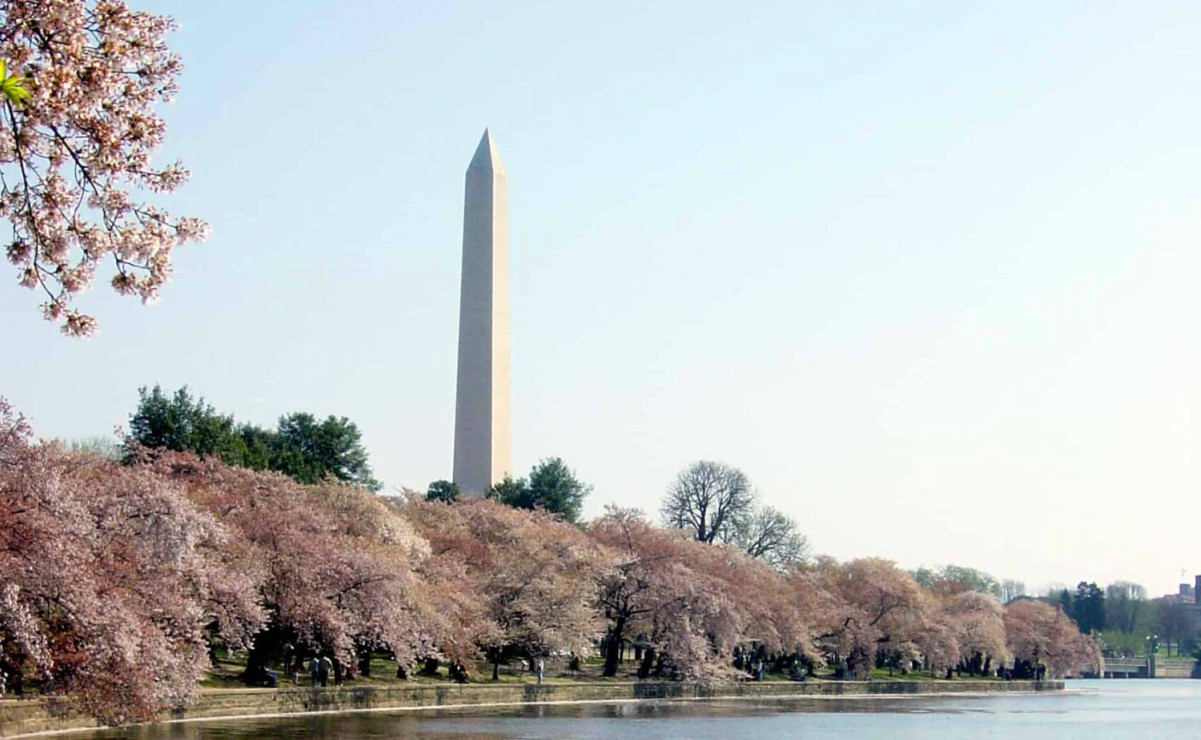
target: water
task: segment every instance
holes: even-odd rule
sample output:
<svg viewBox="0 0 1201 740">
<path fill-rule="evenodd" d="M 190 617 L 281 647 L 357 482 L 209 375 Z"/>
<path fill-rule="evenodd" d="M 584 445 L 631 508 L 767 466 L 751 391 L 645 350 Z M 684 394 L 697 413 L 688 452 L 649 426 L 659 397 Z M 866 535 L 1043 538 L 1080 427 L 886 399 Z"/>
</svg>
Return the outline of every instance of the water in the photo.
<svg viewBox="0 0 1201 740">
<path fill-rule="evenodd" d="M 764 701 L 679 702 L 540 706 L 445 713 L 386 712 L 186 723 L 75 735 L 71 737 L 149 740 L 244 740 L 263 737 L 352 740 L 391 738 L 499 740 L 513 738 L 561 738 L 665 740 L 678 738 L 755 739 L 782 737 L 829 738 L 1021 738 L 1025 740 L 1048 738 L 1201 738 L 1201 681 L 1177 680 L 1069 681 L 1067 691 L 1041 694 L 921 697 L 802 698 Z"/>
</svg>

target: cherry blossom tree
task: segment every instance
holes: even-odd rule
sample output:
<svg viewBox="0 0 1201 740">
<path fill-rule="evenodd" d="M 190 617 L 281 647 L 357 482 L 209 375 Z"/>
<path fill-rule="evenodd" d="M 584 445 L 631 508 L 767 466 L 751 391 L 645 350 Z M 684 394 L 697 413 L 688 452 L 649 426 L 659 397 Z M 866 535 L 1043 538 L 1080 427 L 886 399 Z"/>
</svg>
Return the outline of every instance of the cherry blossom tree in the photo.
<svg viewBox="0 0 1201 740">
<path fill-rule="evenodd" d="M 467 610 L 480 614 L 488 624 L 475 626 L 473 641 L 493 665 L 493 678 L 497 679 L 499 665 L 507 656 L 544 657 L 560 651 L 587 652 L 602 630 L 593 607 L 597 572 L 605 566 L 602 552 L 577 528 L 566 523 L 548 511 L 515 509 L 491 500 L 467 499 L 448 504 L 414 497 L 404 505 L 403 512 L 429 542 L 433 560 L 446 561 L 441 571 L 444 576 L 458 571 L 460 584 L 469 584 L 474 603 Z"/>
<path fill-rule="evenodd" d="M 189 701 L 208 667 L 208 648 L 218 643 L 249 652 L 247 678 L 260 675 L 285 641 L 350 662 L 378 650 L 390 651 L 403 666 L 430 656 L 462 663 L 483 655 L 496 667 L 509 656 L 540 657 L 563 651 L 586 652 L 603 633 L 605 676 L 617 675 L 621 645 L 636 641 L 645 649 L 638 675 L 695 680 L 729 679 L 735 649 L 751 647 L 782 665 L 826 659 L 865 669 L 873 660 L 896 667 L 920 656 L 933 668 L 963 667 L 976 674 L 1013 655 L 1024 669 L 1058 676 L 1095 668 L 1099 654 L 1060 608 L 1021 598 L 1003 609 L 990 594 L 957 588 L 924 589 L 889 560 L 867 558 L 841 563 L 827 557 L 781 569 L 733 544 L 699 542 L 687 529 L 654 527 L 639 511 L 612 508 L 583 530 L 549 512 L 514 509 L 489 500 L 431 501 L 416 493 L 388 502 L 353 484 L 303 485 L 280 474 L 229 467 L 216 458 L 132 446 L 125 462 L 47 442 L 35 445 L 27 422 L 0 398 L 0 677 L 9 691 L 35 683 L 41 690 L 65 694 L 102 721 L 116 724 L 145 719 Z"/>
<path fill-rule="evenodd" d="M 814 647 L 815 623 L 806 598 L 799 598 L 790 590 L 784 577 L 770 561 L 746 553 L 740 545 L 698 547 L 698 543 L 689 543 L 685 551 L 689 568 L 700 577 L 699 582 L 731 606 L 709 611 L 711 618 L 701 621 L 700 625 L 710 637 L 715 659 L 729 656 L 736 645 L 746 648 L 752 645 L 766 658 L 778 658 L 781 665 L 797 657 L 816 662 L 821 657 Z"/>
<path fill-rule="evenodd" d="M 69 335 L 86 336 L 96 329 L 95 319 L 73 307 L 73 299 L 93 282 L 97 268 L 106 261 L 112 265 L 112 288 L 150 303 L 170 276 L 172 250 L 179 244 L 204 239 L 209 227 L 196 217 L 173 217 L 158 204 L 158 195 L 177 189 L 189 175 L 179 161 L 164 166 L 152 164 L 152 154 L 161 146 L 167 126 L 154 108 L 175 96 L 181 63 L 163 39 L 175 27 L 171 18 L 129 9 L 123 0 L 3 0 L 0 4 L 0 57 L 22 77 L 23 96 L 6 95 L 0 111 L 0 213 L 12 226 L 6 257 L 18 269 L 20 285 L 44 293 L 43 315 Z"/>
<path fill-rule="evenodd" d="M 838 567 L 837 562 L 825 556 L 818 558 L 813 568 L 793 570 L 787 577 L 787 586 L 791 597 L 801 610 L 801 614 L 812 630 L 811 650 L 819 657 L 837 662 L 857 651 L 865 656 L 871 654 L 880 632 L 869 624 L 869 618 L 862 608 L 850 603 L 837 591 L 831 570 Z"/>
<path fill-rule="evenodd" d="M 651 672 L 670 678 L 719 678 L 729 674 L 733 647 L 757 639 L 773 650 L 788 650 L 808 641 L 807 626 L 783 593 L 779 579 L 767 564 L 753 559 L 733 547 L 707 544 L 693 539 L 689 531 L 654 527 L 639 511 L 610 508 L 604 517 L 592 523 L 588 533 L 614 555 L 613 565 L 600 575 L 597 603 L 606 620 L 604 676 L 616 676 L 622 642 L 641 637 L 649 648 L 639 672 L 643 677 Z"/>
<path fill-rule="evenodd" d="M 316 486 L 301 485 L 280 474 L 232 468 L 211 457 L 202 460 L 189 453 L 145 453 L 145 464 L 185 484 L 191 497 L 210 511 L 236 535 L 230 550 L 242 557 L 245 571 L 257 575 L 259 596 L 268 613 L 268 624 L 254 639 L 247 672 L 251 680 L 288 639 L 310 650 L 330 653 L 348 665 L 359 651 L 387 649 L 405 664 L 432 650 L 439 636 L 430 629 L 437 624 L 414 564 L 428 553 L 428 544 L 412 530 L 407 521 L 378 497 L 357 486 L 329 483 Z"/>
<path fill-rule="evenodd" d="M 983 672 L 989 672 L 993 660 L 1003 665 L 1009 658 L 1002 607 L 994 596 L 974 591 L 954 595 L 944 607 L 944 611 L 952 618 L 960 650 L 959 655 L 960 661 L 969 664 L 979 655 L 983 661 Z M 970 672 L 977 673 L 973 667 Z"/>
<path fill-rule="evenodd" d="M 952 668 L 960 663 L 962 656 L 962 649 L 956 624 L 951 615 L 941 608 L 936 607 L 931 609 L 922 627 L 915 636 L 914 641 L 927 668 L 933 673 Z"/>
<path fill-rule="evenodd" d="M 990 595 L 976 591 L 962 591 L 953 595 L 934 593 L 929 594 L 925 622 L 916 634 L 915 640 L 932 671 L 960 666 L 973 675 L 988 672 L 994 663 L 1003 664 L 1009 660 L 1009 654 L 1002 608 L 998 601 Z"/>
<path fill-rule="evenodd" d="M 28 440 L 31 436 L 32 432 L 24 416 L 14 411 L 6 399 L 0 396 L 0 465 L 16 466 L 28 452 Z"/>
<path fill-rule="evenodd" d="M 1026 661 L 1036 669 L 1043 665 L 1049 677 L 1059 677 L 1084 671 L 1096 671 L 1100 661 L 1100 652 L 1095 642 L 1081 633 L 1072 620 L 1059 607 L 1030 599 L 1017 599 L 1004 607 L 1004 622 L 1008 646 L 1015 659 Z"/>
<path fill-rule="evenodd" d="M 878 656 L 885 658 L 892 666 L 921 654 L 915 640 L 926 620 L 929 605 L 920 588 L 910 575 L 897 567 L 892 561 L 876 558 L 863 558 L 840 564 L 827 559 L 819 562 L 825 588 L 837 594 L 842 608 L 840 634 L 834 635 L 840 645 L 851 647 L 849 653 L 855 665 L 876 660 Z"/>
<path fill-rule="evenodd" d="M 65 693 L 100 721 L 116 724 L 145 719 L 190 700 L 209 665 L 206 640 L 213 634 L 234 645 L 246 646 L 263 620 L 251 579 L 234 567 L 226 552 L 228 533 L 211 515 L 188 500 L 183 489 L 150 469 L 129 467 L 93 454 L 66 452 L 56 444 L 31 445 L 27 429 L 4 404 L 0 407 L 0 444 L 0 639 L 5 673 L 13 690 L 20 690 L 23 679 L 37 679 L 44 690 Z"/>
</svg>

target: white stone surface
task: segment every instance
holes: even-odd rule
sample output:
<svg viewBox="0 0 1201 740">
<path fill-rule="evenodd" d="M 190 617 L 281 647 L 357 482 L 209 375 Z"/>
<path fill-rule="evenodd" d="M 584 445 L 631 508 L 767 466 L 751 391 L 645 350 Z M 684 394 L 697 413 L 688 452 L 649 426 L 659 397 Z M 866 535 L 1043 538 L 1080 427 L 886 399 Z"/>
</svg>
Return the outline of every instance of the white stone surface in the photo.
<svg viewBox="0 0 1201 740">
<path fill-rule="evenodd" d="M 508 250 L 508 202 L 505 170 L 487 129 L 466 172 L 453 480 L 465 495 L 483 496 L 491 485 L 511 472 Z"/>
</svg>

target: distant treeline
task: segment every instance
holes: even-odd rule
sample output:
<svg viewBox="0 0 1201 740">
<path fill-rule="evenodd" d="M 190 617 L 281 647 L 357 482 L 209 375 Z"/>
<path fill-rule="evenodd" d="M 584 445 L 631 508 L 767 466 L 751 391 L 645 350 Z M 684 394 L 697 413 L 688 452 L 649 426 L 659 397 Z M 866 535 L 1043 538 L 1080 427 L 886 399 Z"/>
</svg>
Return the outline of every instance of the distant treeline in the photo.
<svg viewBox="0 0 1201 740">
<path fill-rule="evenodd" d="M 138 406 L 129 419 L 129 441 L 145 448 L 193 452 L 202 457 L 214 456 L 229 465 L 257 470 L 278 471 L 302 483 L 318 483 L 327 477 L 377 490 L 381 487 L 373 476 L 357 425 L 346 418 L 330 416 L 320 421 L 310 413 L 296 412 L 282 416 L 274 430 L 235 421 L 235 416 L 218 412 L 201 397 L 193 397 L 186 385 L 168 396 L 157 383 L 152 389 L 140 388 Z"/>
</svg>

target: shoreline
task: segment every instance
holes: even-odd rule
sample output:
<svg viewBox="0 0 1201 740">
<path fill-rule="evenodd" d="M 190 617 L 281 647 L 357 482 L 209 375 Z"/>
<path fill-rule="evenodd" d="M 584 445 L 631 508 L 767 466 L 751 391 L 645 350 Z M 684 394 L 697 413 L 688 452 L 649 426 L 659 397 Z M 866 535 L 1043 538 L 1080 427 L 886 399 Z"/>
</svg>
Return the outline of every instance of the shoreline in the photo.
<svg viewBox="0 0 1201 740">
<path fill-rule="evenodd" d="M 1056 692 L 1064 690 L 1064 681 L 916 681 L 912 680 L 830 681 L 820 679 L 801 682 L 777 681 L 706 685 L 693 683 L 631 682 L 529 684 L 431 684 L 407 686 L 371 686 L 316 689 L 300 688 L 266 689 L 216 689 L 203 692 L 194 704 L 164 714 L 158 721 L 133 727 L 219 721 L 242 721 L 316 715 L 404 712 L 463 712 L 531 706 L 564 706 L 577 705 L 809 699 L 876 699 L 941 696 L 982 696 L 1002 694 Z M 89 717 L 72 711 L 63 699 L 39 698 L 0 700 L 0 737 L 51 737 L 107 729 Z"/>
</svg>

